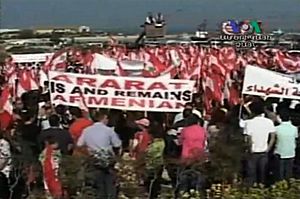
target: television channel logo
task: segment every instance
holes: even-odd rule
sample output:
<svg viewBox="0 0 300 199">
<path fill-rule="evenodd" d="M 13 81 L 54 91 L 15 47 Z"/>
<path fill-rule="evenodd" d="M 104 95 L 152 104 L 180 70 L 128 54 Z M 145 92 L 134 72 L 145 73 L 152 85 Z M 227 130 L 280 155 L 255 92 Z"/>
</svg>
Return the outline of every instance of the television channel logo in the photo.
<svg viewBox="0 0 300 199">
<path fill-rule="evenodd" d="M 229 35 L 244 35 L 257 34 L 261 34 L 262 32 L 261 23 L 262 25 L 261 21 L 251 20 L 238 21 L 236 20 L 229 20 L 222 23 L 222 30 L 224 34 Z"/>
</svg>

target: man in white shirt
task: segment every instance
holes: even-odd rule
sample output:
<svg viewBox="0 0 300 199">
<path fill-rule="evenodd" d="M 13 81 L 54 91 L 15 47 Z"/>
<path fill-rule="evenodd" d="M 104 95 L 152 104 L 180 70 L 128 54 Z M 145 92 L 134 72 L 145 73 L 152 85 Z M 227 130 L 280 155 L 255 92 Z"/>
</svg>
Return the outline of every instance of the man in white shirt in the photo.
<svg viewBox="0 0 300 199">
<path fill-rule="evenodd" d="M 246 136 L 246 142 L 250 144 L 251 148 L 250 155 L 248 161 L 248 176 L 247 181 L 251 187 L 255 183 L 261 183 L 265 184 L 266 168 L 268 161 L 268 153 L 272 148 L 275 142 L 276 136 L 276 130 L 272 120 L 268 119 L 263 116 L 264 112 L 264 105 L 262 101 L 254 102 L 250 105 L 251 111 L 255 117 L 247 121 L 245 126 L 244 133 Z"/>
</svg>

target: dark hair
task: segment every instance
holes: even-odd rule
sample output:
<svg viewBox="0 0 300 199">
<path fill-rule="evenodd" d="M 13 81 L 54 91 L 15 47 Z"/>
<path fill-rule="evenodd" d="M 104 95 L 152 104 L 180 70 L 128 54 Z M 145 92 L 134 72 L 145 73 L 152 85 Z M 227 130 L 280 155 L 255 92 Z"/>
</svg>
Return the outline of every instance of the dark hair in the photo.
<svg viewBox="0 0 300 199">
<path fill-rule="evenodd" d="M 44 108 L 46 110 L 51 110 L 52 109 L 51 105 L 45 105 Z"/>
<path fill-rule="evenodd" d="M 52 114 L 49 118 L 49 123 L 51 127 L 59 127 L 60 123 L 60 119 L 58 115 L 53 114 L 53 116 Z"/>
<path fill-rule="evenodd" d="M 21 115 L 20 115 L 23 121 L 26 122 L 31 120 L 34 116 L 34 115 L 33 111 L 25 109 L 22 109 L 21 111 Z"/>
<path fill-rule="evenodd" d="M 200 123 L 200 119 L 197 115 L 193 114 L 192 114 L 187 118 L 186 119 L 186 126 L 191 126 L 192 125 L 199 124 Z"/>
<path fill-rule="evenodd" d="M 93 118 L 95 121 L 99 121 L 103 119 L 104 119 L 105 116 L 109 116 L 108 115 L 107 111 L 101 110 L 100 110 L 96 112 Z"/>
<path fill-rule="evenodd" d="M 222 110 L 220 108 L 216 109 L 215 111 L 213 111 L 210 122 L 211 125 L 215 125 L 221 123 L 221 124 L 225 123 L 226 117 L 226 113 Z"/>
<path fill-rule="evenodd" d="M 264 113 L 264 103 L 261 101 L 254 101 L 256 102 L 252 102 L 249 107 L 251 111 L 254 115 L 260 115 Z"/>
<path fill-rule="evenodd" d="M 83 115 L 81 109 L 77 107 L 72 107 L 68 110 L 70 110 L 71 115 L 75 116 L 77 118 L 81 118 Z"/>
<path fill-rule="evenodd" d="M 188 118 L 191 114 L 192 116 L 192 110 L 190 109 L 184 109 L 183 114 L 183 118 Z"/>
<path fill-rule="evenodd" d="M 3 131 L 0 131 L 0 139 L 3 139 L 4 138 L 4 134 Z"/>
<path fill-rule="evenodd" d="M 149 130 L 149 135 L 150 133 L 153 137 L 154 138 L 162 138 L 164 134 L 163 126 L 161 125 L 162 124 L 156 121 L 154 121 L 150 123 Z"/>
<path fill-rule="evenodd" d="M 204 120 L 201 118 L 199 118 L 199 123 L 202 128 L 204 125 Z"/>
<path fill-rule="evenodd" d="M 57 105 L 55 108 L 55 112 L 60 115 L 61 115 L 65 114 L 66 110 L 66 107 L 63 105 Z"/>
<path fill-rule="evenodd" d="M 51 145 L 57 143 L 56 138 L 55 140 L 54 136 L 47 136 L 45 140 L 47 144 Z"/>
<path fill-rule="evenodd" d="M 189 106 L 193 107 L 193 103 L 189 102 L 185 104 L 185 107 Z"/>
<path fill-rule="evenodd" d="M 289 121 L 290 119 L 290 114 L 288 110 L 286 109 L 282 110 L 280 112 L 280 117 L 283 122 Z"/>
</svg>

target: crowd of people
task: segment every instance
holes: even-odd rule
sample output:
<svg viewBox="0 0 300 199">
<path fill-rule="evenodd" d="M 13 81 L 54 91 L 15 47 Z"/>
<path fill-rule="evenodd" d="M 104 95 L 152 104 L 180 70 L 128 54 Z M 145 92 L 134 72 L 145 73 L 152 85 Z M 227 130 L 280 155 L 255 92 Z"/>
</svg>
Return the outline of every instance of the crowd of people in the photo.
<svg viewBox="0 0 300 199">
<path fill-rule="evenodd" d="M 161 188 L 161 184 L 169 183 L 175 191 L 175 198 L 179 192 L 194 189 L 203 189 L 206 185 L 205 173 L 199 173 L 195 176 L 184 173 L 196 163 L 207 164 L 212 161 L 211 157 L 214 152 L 213 148 L 219 136 L 224 136 L 224 131 L 238 123 L 233 134 L 244 136 L 247 147 L 241 153 L 247 154 L 242 171 L 235 174 L 236 178 L 240 177 L 246 186 L 252 186 L 256 183 L 269 184 L 273 182 L 299 176 L 299 153 L 297 149 L 298 128 L 300 124 L 296 113 L 300 105 L 293 106 L 290 100 L 277 103 L 276 109 L 267 102 L 260 98 L 248 98 L 241 104 L 235 107 L 215 105 L 210 118 L 203 117 L 200 109 L 193 103 L 187 103 L 183 112 L 175 115 L 164 113 L 149 113 L 146 118 L 142 112 L 128 112 L 113 110 L 99 110 L 91 109 L 90 112 L 86 112 L 77 107 L 67 107 L 60 105 L 53 107 L 49 101 L 43 102 L 38 107 L 38 102 L 32 102 L 33 97 L 24 97 L 15 101 L 13 115 L 2 109 L 0 113 L 1 134 L 0 141 L 0 198 L 23 198 L 39 180 L 43 182 L 45 193 L 51 198 L 63 198 L 67 197 L 60 179 L 59 171 L 61 166 L 60 162 L 63 156 L 71 156 L 75 153 L 80 152 L 91 158 L 89 169 L 93 174 L 93 178 L 87 181 L 95 189 L 99 199 L 118 197 L 117 174 L 115 167 L 117 163 L 117 158 L 127 153 L 133 161 L 144 163 L 139 172 L 140 184 L 148 192 L 149 198 L 158 198 Z M 25 158 L 21 159 L 22 169 L 21 173 L 26 172 L 26 177 L 16 177 L 21 162 L 16 160 L 20 155 Z M 41 168 L 43 178 L 39 179 L 36 174 L 37 167 Z M 165 170 L 168 174 L 169 182 L 163 179 L 162 174 Z"/>
</svg>

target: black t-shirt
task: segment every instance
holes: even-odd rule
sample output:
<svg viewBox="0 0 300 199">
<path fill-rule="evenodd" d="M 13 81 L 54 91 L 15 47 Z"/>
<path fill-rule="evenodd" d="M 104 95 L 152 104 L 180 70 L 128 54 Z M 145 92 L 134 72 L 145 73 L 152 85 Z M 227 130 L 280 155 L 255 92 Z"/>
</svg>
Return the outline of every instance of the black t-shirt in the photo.
<svg viewBox="0 0 300 199">
<path fill-rule="evenodd" d="M 59 128 L 54 128 L 52 127 L 48 129 L 42 131 L 38 139 L 41 150 L 42 149 L 44 148 L 45 142 L 48 137 L 53 137 L 55 140 L 59 145 L 59 149 L 61 150 L 62 154 L 67 154 L 69 153 L 68 149 L 68 145 L 71 144 L 73 144 L 73 140 L 70 134 L 67 130 Z"/>
<path fill-rule="evenodd" d="M 123 125 L 116 125 L 115 131 L 119 136 L 122 141 L 122 146 L 125 150 L 126 149 L 129 147 L 129 140 L 133 139 L 134 135 L 138 130 L 133 126 L 129 124 L 129 126 L 125 120 Z"/>
<path fill-rule="evenodd" d="M 168 135 L 168 133 L 165 137 L 165 144 L 166 144 L 165 148 L 164 153 L 167 158 L 179 158 L 181 153 L 181 147 L 176 144 L 175 141 L 177 138 L 177 136 L 175 135 Z"/>
<path fill-rule="evenodd" d="M 19 126 L 19 131 L 21 134 L 22 139 L 25 141 L 33 143 L 37 143 L 37 138 L 40 133 L 40 129 L 36 123 L 31 123 L 29 124 L 23 124 Z"/>
</svg>

